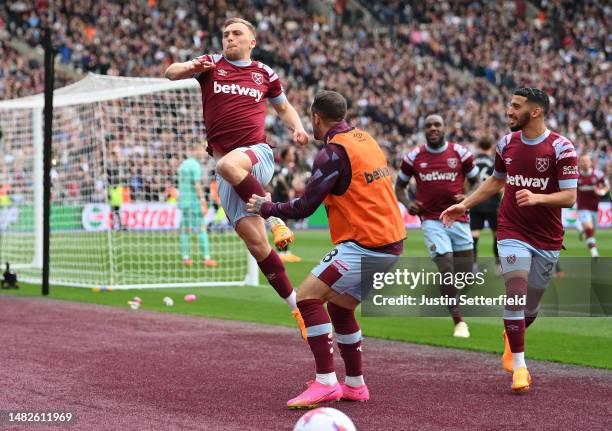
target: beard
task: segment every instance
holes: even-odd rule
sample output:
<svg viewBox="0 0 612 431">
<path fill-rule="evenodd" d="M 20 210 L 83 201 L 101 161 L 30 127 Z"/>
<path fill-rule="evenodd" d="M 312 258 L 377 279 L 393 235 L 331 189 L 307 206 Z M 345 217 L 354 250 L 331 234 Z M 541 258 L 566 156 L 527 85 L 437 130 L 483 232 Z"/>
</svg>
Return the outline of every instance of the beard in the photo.
<svg viewBox="0 0 612 431">
<path fill-rule="evenodd" d="M 529 121 L 530 115 L 528 112 L 518 118 L 516 124 L 513 126 L 509 126 L 511 131 L 513 132 L 521 130 L 526 126 Z"/>
<path fill-rule="evenodd" d="M 445 140 L 445 136 L 446 135 L 442 134 L 437 138 L 429 138 L 426 134 L 426 137 L 427 145 L 432 148 L 436 148 L 440 147 L 444 144 Z"/>
</svg>

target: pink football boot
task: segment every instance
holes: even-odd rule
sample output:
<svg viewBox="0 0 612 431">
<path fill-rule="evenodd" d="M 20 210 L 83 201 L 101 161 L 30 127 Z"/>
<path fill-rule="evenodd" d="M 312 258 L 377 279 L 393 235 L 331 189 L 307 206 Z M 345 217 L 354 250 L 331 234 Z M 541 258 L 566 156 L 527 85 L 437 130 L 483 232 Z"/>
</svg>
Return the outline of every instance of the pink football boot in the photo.
<svg viewBox="0 0 612 431">
<path fill-rule="evenodd" d="M 331 386 L 321 384 L 315 380 L 312 380 L 307 383 L 308 387 L 304 392 L 287 402 L 287 406 L 292 409 L 309 408 L 317 407 L 319 403 L 338 401 L 343 396 L 341 385 L 337 383 Z"/>
<path fill-rule="evenodd" d="M 369 400 L 370 396 L 368 388 L 365 384 L 357 387 L 350 386 L 344 383 L 340 383 L 342 390 L 343 396 L 342 394 L 342 399 L 346 400 L 363 402 Z"/>
</svg>

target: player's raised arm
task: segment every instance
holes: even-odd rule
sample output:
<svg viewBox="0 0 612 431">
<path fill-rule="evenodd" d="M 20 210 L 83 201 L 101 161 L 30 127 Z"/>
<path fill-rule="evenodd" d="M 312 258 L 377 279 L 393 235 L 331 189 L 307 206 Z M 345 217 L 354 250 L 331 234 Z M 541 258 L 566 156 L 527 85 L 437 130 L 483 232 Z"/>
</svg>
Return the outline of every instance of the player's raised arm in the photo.
<svg viewBox="0 0 612 431">
<path fill-rule="evenodd" d="M 178 80 L 192 78 L 195 74 L 207 71 L 215 67 L 215 64 L 210 60 L 209 56 L 204 55 L 185 62 L 179 62 L 171 64 L 165 71 L 165 77 L 171 80 Z"/>
<path fill-rule="evenodd" d="M 292 133 L 292 139 L 294 143 L 301 145 L 306 145 L 309 141 L 307 133 L 305 131 L 300 118 L 296 110 L 285 97 L 280 103 L 272 103 L 279 116 L 286 126 Z"/>
<path fill-rule="evenodd" d="M 348 188 L 352 180 L 351 166 L 349 157 L 344 147 L 333 142 L 335 135 L 348 133 L 353 129 L 345 120 L 347 110 L 346 101 L 340 94 L 329 91 L 323 91 L 318 93 L 311 107 L 314 139 L 327 143 L 320 150 L 313 163 L 311 176 L 306 185 L 304 194 L 301 198 L 281 203 L 270 202 L 269 198 L 253 195 L 247 205 L 247 211 L 259 214 L 265 218 L 272 216 L 295 219 L 304 218 L 312 214 L 332 191 L 338 195 L 343 194 Z"/>
</svg>

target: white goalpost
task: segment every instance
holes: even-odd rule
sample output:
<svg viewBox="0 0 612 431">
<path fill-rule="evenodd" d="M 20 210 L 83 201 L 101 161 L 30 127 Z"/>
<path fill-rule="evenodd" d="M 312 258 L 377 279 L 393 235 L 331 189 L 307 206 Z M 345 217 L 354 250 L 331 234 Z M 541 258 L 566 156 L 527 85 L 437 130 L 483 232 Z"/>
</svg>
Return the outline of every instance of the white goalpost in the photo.
<svg viewBox="0 0 612 431">
<path fill-rule="evenodd" d="M 201 160 L 202 186 L 208 197 L 205 222 L 211 258 L 219 262 L 217 267 L 204 266 L 199 231 L 182 227 L 181 211 L 177 204 L 179 164 L 187 157 L 188 149 L 205 138 L 199 86 L 195 80 L 171 81 L 153 78 L 132 78 L 90 74 L 86 78 L 54 92 L 50 252 L 50 283 L 81 287 L 111 287 L 116 289 L 224 285 L 258 285 L 258 266 L 229 224 L 218 202 L 213 159 Z M 44 97 L 40 95 L 0 102 L 0 262 L 10 262 L 18 271 L 21 280 L 37 283 L 41 281 L 43 222 L 43 116 Z M 188 239 L 192 266 L 184 266 L 181 246 L 181 234 Z"/>
</svg>

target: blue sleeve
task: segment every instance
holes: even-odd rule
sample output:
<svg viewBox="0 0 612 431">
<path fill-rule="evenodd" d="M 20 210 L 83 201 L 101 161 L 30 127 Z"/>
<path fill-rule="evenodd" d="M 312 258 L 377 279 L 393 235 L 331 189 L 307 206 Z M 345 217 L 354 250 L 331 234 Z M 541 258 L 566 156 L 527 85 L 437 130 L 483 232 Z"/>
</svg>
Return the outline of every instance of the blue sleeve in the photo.
<svg viewBox="0 0 612 431">
<path fill-rule="evenodd" d="M 287 100 L 286 95 L 283 93 L 278 96 L 269 99 L 271 103 L 275 105 L 279 105 L 283 103 Z"/>
</svg>

